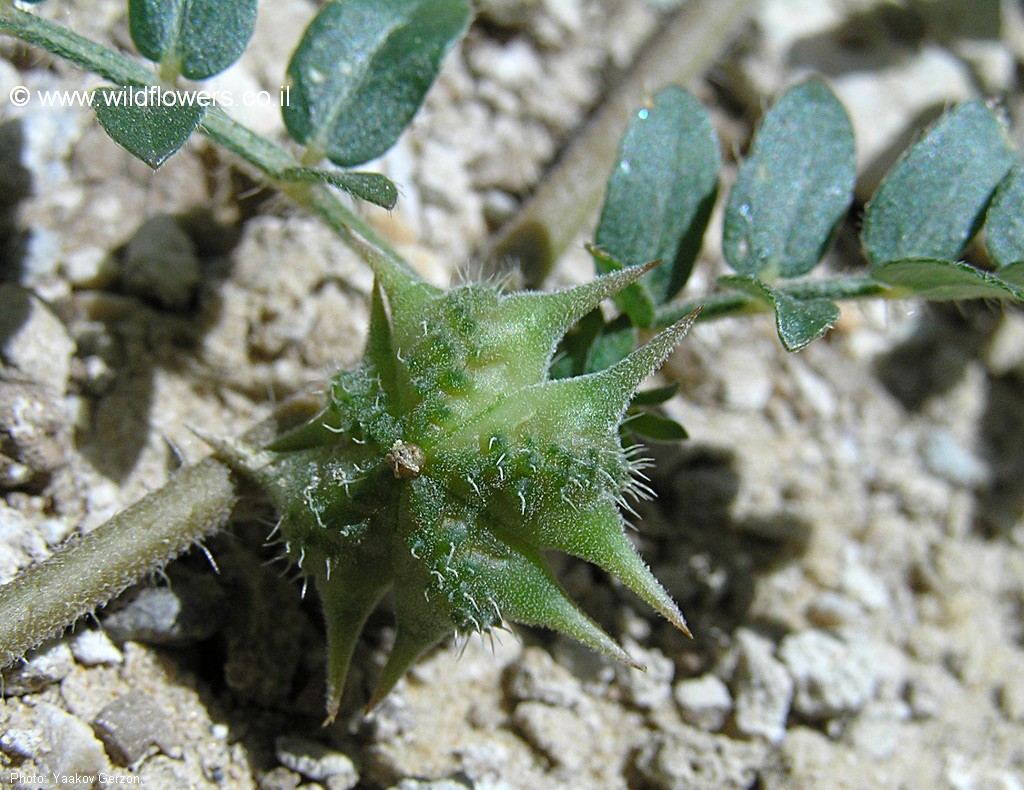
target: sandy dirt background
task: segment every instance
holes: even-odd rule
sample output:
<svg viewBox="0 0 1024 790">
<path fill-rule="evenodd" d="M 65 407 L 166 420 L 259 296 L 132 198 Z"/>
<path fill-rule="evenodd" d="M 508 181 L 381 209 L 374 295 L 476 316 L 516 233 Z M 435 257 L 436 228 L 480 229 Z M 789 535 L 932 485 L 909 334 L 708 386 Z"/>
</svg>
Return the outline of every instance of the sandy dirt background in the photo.
<svg viewBox="0 0 1024 790">
<path fill-rule="evenodd" d="M 576 561 L 559 561 L 564 586 L 649 669 L 639 674 L 547 633 L 525 629 L 438 648 L 367 719 L 359 707 L 394 635 L 387 608 L 375 614 L 358 649 L 344 712 L 335 726 L 322 730 L 323 642 L 318 607 L 261 545 L 270 514 L 254 506 L 206 546 L 220 571 L 195 550 L 6 674 L 0 714 L 0 786 L 55 772 L 139 778 L 149 788 L 716 788 L 1022 788 L 1024 772 L 1024 314 L 973 302 L 934 308 L 913 304 L 851 306 L 828 337 L 796 356 L 782 351 L 767 317 L 697 326 L 661 374 L 682 387 L 667 409 L 691 431 L 686 444 L 655 447 L 657 501 L 645 505 L 636 538 L 642 554 L 686 612 L 696 639 L 686 640 L 605 575 Z M 155 174 L 114 145 L 85 111 L 6 103 L 11 87 L 84 89 L 97 80 L 38 52 L 0 42 L 0 359 L 0 584 L 208 453 L 191 428 L 232 436 L 267 414 L 275 403 L 358 359 L 367 315 L 370 272 L 318 221 L 302 214 L 205 141 L 195 140 Z M 379 164 L 402 188 L 397 210 L 366 214 L 435 283 L 475 269 L 491 234 L 509 219 L 575 131 L 664 22 L 664 12 L 637 0 L 488 0 L 409 132 Z M 994 96 L 1017 121 L 1024 38 L 1019 3 L 1009 1 L 999 30 L 985 30 L 972 3 L 856 0 L 763 0 L 716 65 L 690 87 L 711 108 L 727 160 L 722 195 L 764 105 L 807 72 L 825 74 L 852 115 L 858 136 L 861 199 L 869 194 L 898 151 L 943 107 L 976 96 Z M 218 89 L 277 91 L 292 47 L 317 6 L 307 0 L 263 2 L 256 38 L 241 63 L 213 81 Z M 40 11 L 102 41 L 129 47 L 123 2 L 51 2 Z M 722 269 L 718 212 L 690 291 L 700 294 Z M 836 270 L 858 269 L 857 207 L 827 261 Z M 582 281 L 591 275 L 581 238 L 550 278 L 550 285 Z M 277 107 L 239 108 L 239 118 L 267 135 L 283 135 Z"/>
</svg>

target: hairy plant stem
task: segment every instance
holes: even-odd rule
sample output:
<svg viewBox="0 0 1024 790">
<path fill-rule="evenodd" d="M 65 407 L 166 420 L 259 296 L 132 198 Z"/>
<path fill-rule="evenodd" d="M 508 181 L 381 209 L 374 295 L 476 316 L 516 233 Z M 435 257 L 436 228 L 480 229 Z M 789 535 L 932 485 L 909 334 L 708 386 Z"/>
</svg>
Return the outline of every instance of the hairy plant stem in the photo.
<svg viewBox="0 0 1024 790">
<path fill-rule="evenodd" d="M 212 457 L 184 468 L 162 486 L 83 537 L 73 538 L 52 556 L 20 573 L 11 583 L 0 586 L 0 669 L 11 664 L 27 651 L 100 606 L 195 544 L 223 528 L 239 500 L 244 488 L 230 467 Z M 308 419 L 321 405 L 315 393 L 300 393 L 279 405 L 270 417 L 246 431 L 241 440 L 257 446 L 265 444 L 285 430 Z"/>
<path fill-rule="evenodd" d="M 502 229 L 489 254 L 492 267 L 503 271 L 518 266 L 527 285 L 535 287 L 541 284 L 554 263 L 592 220 L 603 200 L 608 175 L 614 163 L 620 140 L 627 128 L 633 113 L 651 99 L 658 90 L 672 83 L 688 84 L 708 68 L 753 5 L 752 0 L 693 0 L 676 14 L 645 50 L 623 82 L 614 90 L 578 136 L 571 142 L 515 218 Z"/>
<path fill-rule="evenodd" d="M 48 559 L 27 569 L 0 590 L 0 668 L 11 664 L 29 650 L 84 615 L 94 611 L 155 568 L 160 567 L 204 537 L 222 528 L 238 500 L 235 481 L 226 465 L 209 458 L 176 474 L 168 483 L 80 539 L 75 539 Z"/>
</svg>

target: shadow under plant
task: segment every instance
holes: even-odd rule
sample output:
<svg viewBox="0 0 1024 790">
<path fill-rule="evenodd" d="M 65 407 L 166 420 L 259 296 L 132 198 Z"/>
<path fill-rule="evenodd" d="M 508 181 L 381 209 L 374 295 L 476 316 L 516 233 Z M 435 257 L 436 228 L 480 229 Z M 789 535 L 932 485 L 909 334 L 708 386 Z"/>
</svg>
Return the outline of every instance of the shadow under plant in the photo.
<svg viewBox="0 0 1024 790">
<path fill-rule="evenodd" d="M 875 362 L 876 374 L 894 397 L 910 412 L 920 413 L 930 401 L 961 385 L 971 365 L 985 371 L 985 398 L 974 439 L 977 458 L 968 458 L 947 472 L 974 491 L 974 527 L 985 538 L 1009 539 L 1024 512 L 1024 387 L 1019 356 L 1021 316 L 1019 309 L 978 302 L 967 302 L 949 306 L 932 306 L 923 310 L 912 334 Z"/>
</svg>

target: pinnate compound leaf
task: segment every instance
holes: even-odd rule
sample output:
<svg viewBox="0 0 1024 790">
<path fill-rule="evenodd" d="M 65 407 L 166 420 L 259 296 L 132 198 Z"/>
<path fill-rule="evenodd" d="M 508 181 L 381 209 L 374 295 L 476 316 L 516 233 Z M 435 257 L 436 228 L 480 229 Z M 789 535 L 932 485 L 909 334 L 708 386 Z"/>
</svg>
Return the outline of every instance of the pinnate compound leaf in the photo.
<svg viewBox="0 0 1024 790">
<path fill-rule="evenodd" d="M 684 427 L 674 420 L 655 413 L 644 411 L 637 411 L 627 416 L 624 421 L 623 426 L 637 435 L 649 440 L 661 442 L 675 442 L 684 440 L 688 438 L 688 434 Z"/>
<path fill-rule="evenodd" d="M 356 166 L 380 155 L 393 145 L 416 112 L 437 75 L 445 55 L 466 30 L 472 12 L 468 0 L 343 0 L 328 3 L 311 22 L 291 59 L 287 73 L 292 85 L 290 101 L 283 108 L 284 121 L 291 137 L 315 151 L 321 151 L 333 162 L 341 166 Z"/>
<path fill-rule="evenodd" d="M 715 198 L 721 161 L 717 137 L 707 111 L 696 98 L 681 88 L 671 85 L 657 94 L 652 105 L 636 112 L 620 146 L 618 159 L 608 181 L 607 193 L 596 232 L 596 245 L 624 266 L 642 265 L 658 259 L 664 263 L 615 297 L 618 304 L 638 326 L 651 326 L 655 307 L 668 301 L 685 285 L 700 249 Z M 608 261 L 595 258 L 599 274 L 613 270 Z"/>
<path fill-rule="evenodd" d="M 1001 267 L 1024 260 L 1024 163 L 1020 159 L 1000 185 L 997 190 L 987 213 L 985 231 L 986 246 L 992 259 Z"/>
<path fill-rule="evenodd" d="M 205 79 L 226 69 L 241 56 L 253 35 L 259 0 L 129 0 L 129 30 L 135 45 L 145 57 L 155 62 L 177 62 L 181 73 L 189 79 Z"/>
<path fill-rule="evenodd" d="M 874 278 L 897 288 L 903 288 L 917 296 L 931 300 L 951 300 L 977 298 L 994 298 L 998 299 L 1021 298 L 1024 294 L 1019 286 L 963 263 L 928 259 L 912 259 L 884 263 L 873 267 L 871 274 Z"/>
<path fill-rule="evenodd" d="M 722 253 L 737 273 L 767 280 L 804 274 L 818 264 L 826 250 L 836 226 L 850 206 L 855 176 L 855 155 L 852 125 L 844 108 L 823 80 L 813 79 L 789 89 L 768 112 L 756 136 L 750 156 L 742 164 L 726 205 Z"/>
<path fill-rule="evenodd" d="M 777 333 L 784 347 L 789 351 L 800 350 L 823 335 L 839 319 L 839 307 L 829 299 L 798 299 L 770 287 L 753 277 L 735 276 L 719 277 L 719 285 L 751 295 L 769 304 L 775 312 Z"/>
<path fill-rule="evenodd" d="M 356 197 L 390 210 L 396 205 L 398 197 L 397 187 L 390 179 L 379 173 L 352 171 L 327 171 L 318 169 L 297 167 L 287 169 L 278 174 L 278 179 L 282 181 L 309 183 L 325 183 L 338 188 Z"/>
<path fill-rule="evenodd" d="M 132 92 L 145 91 L 143 88 L 120 87 L 116 88 L 99 88 L 93 103 L 93 109 L 101 126 L 113 140 L 155 170 L 181 148 L 200 124 L 205 113 L 205 107 L 192 103 L 185 103 L 172 106 L 165 100 L 142 105 L 131 100 Z"/>
<path fill-rule="evenodd" d="M 886 176 L 867 209 L 862 238 L 868 257 L 875 264 L 922 259 L 956 261 L 978 229 L 994 192 L 1013 165 L 1016 157 L 1004 126 L 983 102 L 972 102 L 960 106 L 941 118 L 921 140 L 910 148 Z"/>
</svg>

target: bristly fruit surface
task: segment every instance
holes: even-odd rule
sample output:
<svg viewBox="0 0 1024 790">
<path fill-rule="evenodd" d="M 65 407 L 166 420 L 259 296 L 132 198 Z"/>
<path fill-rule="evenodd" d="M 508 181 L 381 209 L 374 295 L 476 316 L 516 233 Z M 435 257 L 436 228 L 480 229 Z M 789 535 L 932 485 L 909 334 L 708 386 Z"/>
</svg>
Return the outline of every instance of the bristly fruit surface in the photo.
<svg viewBox="0 0 1024 790">
<path fill-rule="evenodd" d="M 315 419 L 262 450 L 234 458 L 263 486 L 281 512 L 280 537 L 292 562 L 315 582 L 323 601 L 328 640 L 328 721 L 336 715 L 354 646 L 368 616 L 388 589 L 393 592 L 398 635 L 370 705 L 380 700 L 423 652 L 453 632 L 489 631 L 508 621 L 556 629 L 595 649 L 636 666 L 635 662 L 564 594 L 541 558 L 544 548 L 568 552 L 608 570 L 684 632 L 684 617 L 627 540 L 620 510 L 625 498 L 646 493 L 634 452 L 623 448 L 618 427 L 639 383 L 663 361 L 692 322 L 692 316 L 668 329 L 615 365 L 599 373 L 551 381 L 547 373 L 558 341 L 579 318 L 650 269 L 637 266 L 561 292 L 502 294 L 494 287 L 470 285 L 442 291 L 395 270 L 375 284 L 365 356 L 357 368 L 340 373 L 331 383 L 327 405 Z"/>
</svg>

